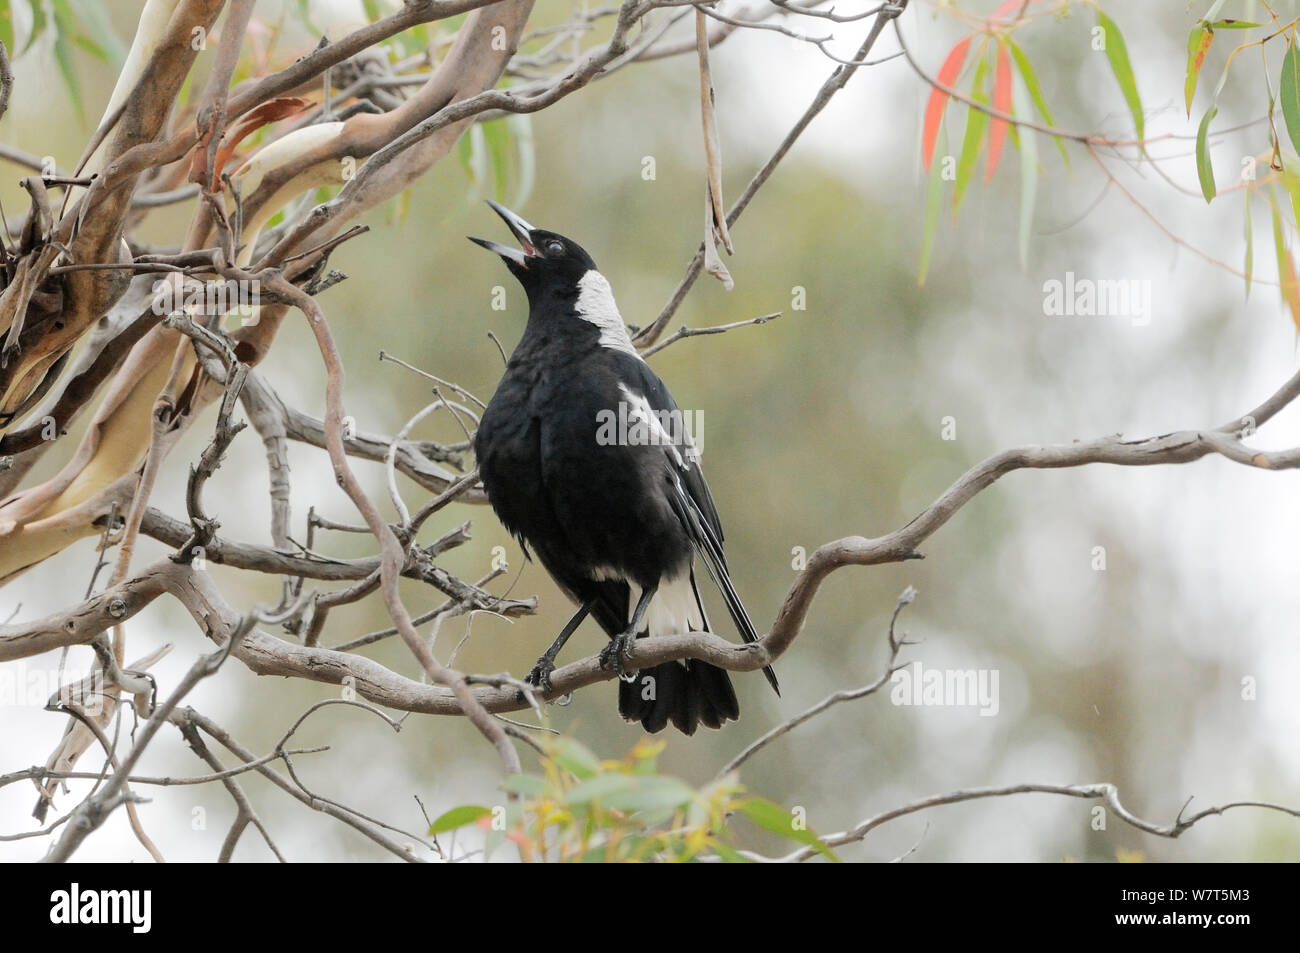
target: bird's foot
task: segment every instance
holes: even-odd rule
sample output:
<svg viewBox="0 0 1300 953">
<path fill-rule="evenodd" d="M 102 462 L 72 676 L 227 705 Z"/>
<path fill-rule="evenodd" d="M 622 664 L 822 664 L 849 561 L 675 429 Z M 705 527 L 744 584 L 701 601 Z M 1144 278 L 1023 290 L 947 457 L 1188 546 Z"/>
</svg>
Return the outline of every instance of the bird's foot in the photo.
<svg viewBox="0 0 1300 953">
<path fill-rule="evenodd" d="M 549 693 L 555 690 L 550 676 L 556 668 L 554 661 L 546 656 L 542 656 L 526 678 L 528 683 L 541 688 L 544 692 Z"/>
<path fill-rule="evenodd" d="M 632 657 L 632 645 L 637 633 L 631 632 L 625 632 L 612 638 L 599 655 L 600 667 L 604 670 L 614 670 L 621 678 L 625 673 L 624 660 Z"/>
</svg>

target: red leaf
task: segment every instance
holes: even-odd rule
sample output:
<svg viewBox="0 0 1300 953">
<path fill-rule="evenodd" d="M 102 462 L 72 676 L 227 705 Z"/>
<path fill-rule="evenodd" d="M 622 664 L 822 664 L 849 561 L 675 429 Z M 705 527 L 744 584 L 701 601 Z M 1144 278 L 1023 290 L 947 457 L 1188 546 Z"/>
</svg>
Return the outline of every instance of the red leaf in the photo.
<svg viewBox="0 0 1300 953">
<path fill-rule="evenodd" d="M 261 127 L 293 116 L 312 106 L 312 100 L 299 97 L 281 97 L 262 104 L 245 115 L 224 135 L 215 155 L 212 180 L 219 184 L 222 171 L 241 141 Z M 207 142 L 206 138 L 198 145 L 192 162 L 189 181 L 202 183 L 205 179 Z"/>
<path fill-rule="evenodd" d="M 1009 59 L 1004 48 L 999 46 L 997 60 L 992 104 L 995 109 L 1004 113 L 1009 113 L 1011 109 L 1011 87 L 1012 77 Z M 1007 121 L 992 117 L 989 135 L 988 156 L 985 177 L 985 183 L 990 182 L 995 174 L 1006 135 L 1008 126 Z"/>
<path fill-rule="evenodd" d="M 930 168 L 941 122 L 949 96 L 939 88 L 932 88 L 925 116 L 923 135 L 922 156 L 924 168 L 928 171 Z M 949 53 L 938 73 L 936 79 L 940 83 L 951 88 L 964 62 L 971 38 L 967 37 L 956 44 Z"/>
</svg>

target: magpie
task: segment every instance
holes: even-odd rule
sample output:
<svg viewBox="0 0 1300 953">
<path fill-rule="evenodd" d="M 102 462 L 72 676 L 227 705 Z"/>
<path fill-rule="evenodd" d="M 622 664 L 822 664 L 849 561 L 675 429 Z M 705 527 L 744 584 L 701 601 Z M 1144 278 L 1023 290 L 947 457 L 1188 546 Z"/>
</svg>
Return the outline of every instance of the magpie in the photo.
<svg viewBox="0 0 1300 953">
<path fill-rule="evenodd" d="M 549 691 L 555 660 L 567 640 L 589 614 L 612 640 L 600 653 L 601 668 L 617 671 L 619 714 L 653 734 L 671 724 L 689 736 L 701 724 L 714 729 L 739 716 L 738 701 L 726 670 L 697 660 L 673 661 L 642 671 L 629 671 L 634 639 L 710 629 L 693 567 L 699 555 L 744 642 L 753 643 L 759 637 L 734 587 L 724 558 L 722 526 L 682 414 L 666 386 L 635 350 L 608 283 L 588 253 L 570 238 L 534 227 L 509 209 L 488 201 L 519 242 L 519 249 L 476 237 L 470 240 L 498 255 L 525 290 L 529 306 L 527 325 L 476 431 L 475 452 L 484 489 L 496 515 L 521 544 L 527 558 L 535 555 L 578 610 L 528 675 L 528 681 Z M 769 665 L 763 673 L 779 695 L 777 676 Z"/>
</svg>

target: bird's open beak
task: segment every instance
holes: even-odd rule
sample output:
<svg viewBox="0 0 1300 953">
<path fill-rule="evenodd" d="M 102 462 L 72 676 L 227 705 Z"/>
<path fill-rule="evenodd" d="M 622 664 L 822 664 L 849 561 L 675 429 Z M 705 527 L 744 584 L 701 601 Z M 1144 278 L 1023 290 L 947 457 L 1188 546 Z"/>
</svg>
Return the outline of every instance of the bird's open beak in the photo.
<svg viewBox="0 0 1300 953">
<path fill-rule="evenodd" d="M 526 268 L 528 257 L 537 257 L 538 253 L 528 237 L 534 229 L 530 224 L 515 213 L 491 200 L 487 200 L 487 204 L 503 219 L 521 245 L 522 250 L 512 248 L 496 242 L 474 237 L 468 239 L 507 260 Z"/>
</svg>

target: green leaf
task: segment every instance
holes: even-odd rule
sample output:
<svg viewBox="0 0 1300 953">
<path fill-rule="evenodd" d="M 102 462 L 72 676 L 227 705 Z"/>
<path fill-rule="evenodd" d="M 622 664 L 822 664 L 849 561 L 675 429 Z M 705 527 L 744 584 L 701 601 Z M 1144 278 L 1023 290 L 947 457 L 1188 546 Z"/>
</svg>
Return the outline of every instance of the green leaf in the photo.
<svg viewBox="0 0 1300 953">
<path fill-rule="evenodd" d="M 1138 140 L 1144 139 L 1145 131 L 1143 111 L 1126 45 L 1118 26 L 1098 7 L 1096 11 L 1098 25 L 1103 29 L 1106 57 L 1120 86 L 1133 118 Z"/>
<path fill-rule="evenodd" d="M 0 43 L 3 43 L 6 52 L 10 59 L 17 55 L 14 49 L 14 40 L 12 16 L 12 8 L 11 4 L 5 4 L 0 10 Z"/>
<path fill-rule="evenodd" d="M 473 185 L 473 192 L 471 198 L 477 198 L 483 195 L 487 179 L 490 172 L 490 156 L 487 146 L 483 124 L 473 124 L 461 139 L 462 148 L 461 155 L 462 164 Z"/>
<path fill-rule="evenodd" d="M 1300 56 L 1294 34 L 1288 37 L 1287 49 L 1283 61 L 1279 92 L 1282 109 L 1289 137 L 1294 149 L 1300 153 Z"/>
<path fill-rule="evenodd" d="M 988 114 L 971 106 L 968 110 L 966 128 L 959 158 L 953 192 L 953 216 L 957 215 L 966 190 L 972 180 L 988 123 Z M 986 104 L 987 100 L 984 87 L 989 67 L 987 58 L 982 57 L 977 64 L 970 95 L 973 101 Z"/>
<path fill-rule="evenodd" d="M 840 859 L 810 830 L 797 828 L 790 812 L 773 802 L 760 798 L 748 798 L 740 803 L 740 809 L 758 826 L 770 832 L 813 848 L 831 860 L 836 862 Z"/>
<path fill-rule="evenodd" d="M 1208 134 L 1210 123 L 1217 114 L 1217 106 L 1212 106 L 1206 113 L 1199 126 L 1196 141 L 1196 160 L 1198 176 L 1203 195 L 1208 203 L 1214 199 L 1217 193 L 1215 179 L 1208 146 Z"/>
<path fill-rule="evenodd" d="M 457 144 L 457 156 L 466 177 L 472 179 L 473 175 L 472 159 L 473 145 L 469 133 L 459 137 Z"/>
<path fill-rule="evenodd" d="M 676 807 L 657 807 L 643 808 L 632 806 L 620 805 L 617 809 L 636 813 L 637 820 L 647 828 L 667 827 L 680 810 Z"/>
<path fill-rule="evenodd" d="M 1272 228 L 1276 255 L 1280 273 L 1282 272 L 1285 258 L 1285 243 L 1281 213 L 1274 195 L 1271 190 L 1269 194 L 1272 216 Z"/>
<path fill-rule="evenodd" d="M 581 780 L 593 777 L 598 774 L 601 764 L 595 754 L 575 739 L 565 737 L 558 739 L 553 757 L 557 764 Z"/>
<path fill-rule="evenodd" d="M 73 43 L 91 55 L 103 62 L 108 62 L 109 58 L 106 50 L 97 44 L 94 40 L 82 33 L 77 33 L 72 38 Z"/>
<path fill-rule="evenodd" d="M 544 778 L 534 774 L 521 773 L 508 776 L 501 785 L 501 789 L 506 793 L 520 795 L 524 797 L 533 798 L 540 796 L 545 789 L 546 783 Z"/>
<path fill-rule="evenodd" d="M 1230 19 L 1223 19 L 1205 23 L 1204 25 L 1211 29 L 1251 29 L 1259 27 L 1263 25 L 1262 23 Z"/>
<path fill-rule="evenodd" d="M 1282 181 L 1288 192 L 1290 198 L 1294 219 L 1300 223 L 1300 175 L 1290 172 L 1284 172 L 1282 176 Z"/>
<path fill-rule="evenodd" d="M 450 809 L 433 821 L 427 833 L 432 836 L 464 827 L 492 814 L 491 809 L 481 806 L 465 805 Z"/>
<path fill-rule="evenodd" d="M 297 0 L 296 9 L 299 18 L 304 25 L 314 34 L 322 33 L 315 25 L 312 20 L 311 13 L 311 5 L 310 0 Z"/>
<path fill-rule="evenodd" d="M 674 811 L 690 803 L 695 795 L 693 789 L 676 778 L 660 776 L 634 777 L 635 785 L 630 789 L 612 792 L 603 798 L 603 803 L 609 807 L 627 811 Z M 666 819 L 656 817 L 655 821 Z"/>
<path fill-rule="evenodd" d="M 1035 107 L 1045 123 L 1049 126 L 1055 126 L 1055 121 L 1046 101 L 1036 74 L 1027 56 L 1013 40 L 1008 37 L 1007 42 L 1018 70 L 1024 81 Z M 1059 137 L 1053 138 L 1067 168 L 1069 168 L 1070 162 L 1064 140 Z M 1023 118 L 1028 118 L 1030 112 L 1026 111 Z"/>
<path fill-rule="evenodd" d="M 566 793 L 563 800 L 566 805 L 582 805 L 594 800 L 603 800 L 611 795 L 636 788 L 639 779 L 633 776 L 619 773 L 611 773 L 593 777 L 576 785 Z"/>
<path fill-rule="evenodd" d="M 515 190 L 510 207 L 520 207 L 526 204 L 534 188 L 536 169 L 535 149 L 531 115 L 526 113 L 512 113 L 504 120 L 510 129 L 514 147 L 516 176 Z"/>
<path fill-rule="evenodd" d="M 119 71 L 125 63 L 127 48 L 115 30 L 103 3 L 98 0 L 71 0 L 72 6 L 75 10 L 77 22 L 85 25 L 88 29 L 78 31 L 78 41 L 83 44 L 90 44 L 100 51 L 98 57 L 110 63 Z M 60 3 L 65 3 L 69 0 L 55 0 Z"/>
<path fill-rule="evenodd" d="M 1213 39 L 1213 30 L 1203 24 L 1199 24 L 1190 32 L 1188 40 L 1188 56 L 1184 89 L 1186 111 L 1189 116 L 1199 76 Z"/>
<path fill-rule="evenodd" d="M 1293 260 L 1285 244 L 1281 215 L 1274 194 L 1269 192 L 1272 211 L 1272 221 L 1281 296 L 1287 305 L 1298 331 L 1300 331 L 1300 281 L 1297 277 Z"/>
<path fill-rule="evenodd" d="M 483 124 L 484 136 L 493 181 L 494 197 L 500 202 L 507 201 L 507 158 L 510 151 L 510 131 L 503 119 Z"/>
<path fill-rule="evenodd" d="M 930 168 L 926 194 L 923 237 L 917 281 L 918 286 L 924 286 L 928 271 L 942 198 L 942 161 L 933 161 Z M 946 155 L 948 147 L 946 133 L 941 126 L 936 149 L 938 155 Z"/>
<path fill-rule="evenodd" d="M 728 845 L 715 840 L 711 845 L 712 850 L 726 863 L 752 863 L 752 861 Z"/>
<path fill-rule="evenodd" d="M 54 45 L 54 56 L 65 85 L 78 114 L 84 120 L 81 93 L 72 58 L 72 50 L 75 31 L 75 26 L 65 3 L 55 3 L 56 35 Z"/>
<path fill-rule="evenodd" d="M 47 15 L 45 9 L 44 0 L 29 0 L 29 5 L 33 15 L 33 21 L 30 32 L 21 52 L 25 53 L 45 30 L 48 24 Z"/>
<path fill-rule="evenodd" d="M 1027 265 L 1039 175 L 1039 168 L 1036 133 L 1026 128 L 1020 141 L 1021 177 L 1018 244 L 1021 267 L 1027 270 Z M 1025 82 L 1018 80 L 1012 86 L 1013 112 L 1018 118 L 1029 115 L 1029 107 Z"/>
</svg>

